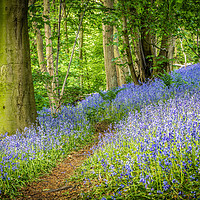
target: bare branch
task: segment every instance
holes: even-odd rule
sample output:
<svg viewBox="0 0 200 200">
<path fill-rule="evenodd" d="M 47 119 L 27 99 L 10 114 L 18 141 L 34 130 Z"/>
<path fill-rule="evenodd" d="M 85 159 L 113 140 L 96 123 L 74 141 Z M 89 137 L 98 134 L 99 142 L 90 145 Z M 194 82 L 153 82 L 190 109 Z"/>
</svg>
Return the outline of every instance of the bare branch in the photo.
<svg viewBox="0 0 200 200">
<path fill-rule="evenodd" d="M 75 48 L 79 34 L 79 33 L 82 23 L 87 7 L 90 0 L 88 0 L 86 4 L 85 9 L 81 18 L 80 22 L 76 36 L 76 37 L 73 48 L 71 55 L 70 60 L 68 67 L 67 73 L 63 84 L 61 92 L 58 106 L 56 110 L 58 111 L 58 109 L 59 109 L 61 105 L 61 101 L 64 93 L 64 88 L 66 84 L 67 79 L 69 74 L 70 67 L 72 62 L 73 55 L 75 50 Z"/>
<path fill-rule="evenodd" d="M 60 94 L 59 88 L 58 90 L 59 85 L 58 74 L 58 63 L 59 57 L 60 43 L 60 31 L 61 17 L 61 12 L 62 0 L 60 0 L 59 13 L 58 29 L 58 35 L 57 50 L 56 65 L 56 81 L 58 93 L 58 98 Z"/>
<path fill-rule="evenodd" d="M 199 54 L 194 50 L 195 49 L 190 46 L 188 41 L 186 37 L 183 38 L 186 40 L 186 41 L 190 49 L 199 57 L 200 57 L 200 54 Z"/>
</svg>

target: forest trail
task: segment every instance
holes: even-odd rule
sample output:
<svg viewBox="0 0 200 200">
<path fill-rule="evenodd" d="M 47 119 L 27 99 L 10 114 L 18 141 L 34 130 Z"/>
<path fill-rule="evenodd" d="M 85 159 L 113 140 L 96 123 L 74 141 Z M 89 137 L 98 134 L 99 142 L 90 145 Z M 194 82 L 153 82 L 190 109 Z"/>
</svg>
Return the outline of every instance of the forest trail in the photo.
<svg viewBox="0 0 200 200">
<path fill-rule="evenodd" d="M 108 123 L 103 123 L 95 125 L 95 138 L 93 142 L 80 150 L 71 152 L 66 158 L 64 158 L 62 162 L 58 164 L 58 166 L 53 169 L 49 174 L 40 177 L 35 181 L 30 183 L 19 191 L 20 195 L 15 198 L 18 200 L 41 200 L 45 199 L 52 200 L 77 199 L 82 199 L 81 194 L 82 193 L 91 191 L 91 186 L 82 182 L 68 181 L 71 177 L 75 175 L 77 168 L 81 166 L 83 162 L 87 159 L 88 155 L 92 153 L 91 147 L 98 143 L 98 139 L 99 133 L 104 133 L 108 129 L 109 125 Z"/>
</svg>

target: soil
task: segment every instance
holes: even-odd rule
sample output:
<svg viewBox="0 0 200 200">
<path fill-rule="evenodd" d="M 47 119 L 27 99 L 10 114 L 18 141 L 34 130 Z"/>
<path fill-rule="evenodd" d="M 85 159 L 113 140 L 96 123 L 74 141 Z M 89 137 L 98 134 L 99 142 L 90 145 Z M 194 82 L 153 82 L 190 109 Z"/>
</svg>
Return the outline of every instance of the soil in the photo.
<svg viewBox="0 0 200 200">
<path fill-rule="evenodd" d="M 74 182 L 70 181 L 70 182 L 65 181 L 69 179 L 76 174 L 76 169 L 81 166 L 84 161 L 86 160 L 88 153 L 92 154 L 91 148 L 94 144 L 98 142 L 98 133 L 102 133 L 108 128 L 109 124 L 107 121 L 102 123 L 96 124 L 95 129 L 96 127 L 95 135 L 96 135 L 95 139 L 93 143 L 86 146 L 82 149 L 78 151 L 71 152 L 64 160 L 47 175 L 42 176 L 36 181 L 30 183 L 24 188 L 19 191 L 20 195 L 15 198 L 18 200 L 41 200 L 46 199 L 51 200 L 76 199 L 82 199 L 81 192 L 88 192 L 92 189 L 91 185 L 85 184 L 81 182 Z"/>
</svg>

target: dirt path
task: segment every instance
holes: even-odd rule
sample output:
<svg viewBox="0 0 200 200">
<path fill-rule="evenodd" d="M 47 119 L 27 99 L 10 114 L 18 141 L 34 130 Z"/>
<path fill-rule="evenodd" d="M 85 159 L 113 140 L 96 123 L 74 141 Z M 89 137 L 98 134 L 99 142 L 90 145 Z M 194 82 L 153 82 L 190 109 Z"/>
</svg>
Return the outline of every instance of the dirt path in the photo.
<svg viewBox="0 0 200 200">
<path fill-rule="evenodd" d="M 57 200 L 68 199 L 82 199 L 81 195 L 80 197 L 81 192 L 85 191 L 89 191 L 91 188 L 87 185 L 82 184 L 84 183 L 66 182 L 66 180 L 67 180 L 75 174 L 75 170 L 85 161 L 89 152 L 92 153 L 90 149 L 94 144 L 98 142 L 98 134 L 99 132 L 103 132 L 108 128 L 108 124 L 103 124 L 97 125 L 95 135 L 97 136 L 94 141 L 94 143 L 89 145 L 78 151 L 73 152 L 66 158 L 55 168 L 54 168 L 50 174 L 40 177 L 38 180 L 31 183 L 21 190 L 20 191 L 21 194 L 15 199 L 20 200 L 44 200 L 42 199 L 54 200 L 59 199 Z"/>
</svg>

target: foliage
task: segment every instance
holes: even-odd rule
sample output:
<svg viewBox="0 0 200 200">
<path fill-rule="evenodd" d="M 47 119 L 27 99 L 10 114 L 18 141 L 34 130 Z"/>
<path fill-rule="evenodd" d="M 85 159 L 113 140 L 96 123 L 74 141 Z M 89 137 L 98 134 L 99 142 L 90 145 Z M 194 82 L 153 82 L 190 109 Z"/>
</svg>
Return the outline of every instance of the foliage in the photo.
<svg viewBox="0 0 200 200">
<path fill-rule="evenodd" d="M 96 122 L 100 121 L 100 115 L 103 120 L 107 111 L 107 109 L 105 107 L 106 102 L 104 102 L 100 104 L 98 108 L 92 107 L 88 107 L 88 109 L 86 115 L 87 119 L 93 124 L 98 123 Z"/>
<path fill-rule="evenodd" d="M 170 74 L 165 71 L 164 71 L 163 75 L 161 72 L 158 76 L 163 82 L 165 87 L 169 88 L 168 89 L 172 86 L 175 86 L 177 88 L 184 85 L 184 84 L 188 84 L 188 82 L 186 82 L 186 81 L 182 79 L 181 74 L 179 73 L 174 72 L 173 74 Z M 190 82 L 193 83 L 195 82 Z"/>
<path fill-rule="evenodd" d="M 177 73 L 174 73 L 175 77 L 174 78 L 173 84 L 174 82 L 175 87 L 179 87 L 185 84 L 188 84 L 188 82 L 186 82 L 186 81 L 182 79 L 181 74 Z M 194 84 L 193 80 L 191 83 L 192 84 Z"/>
<path fill-rule="evenodd" d="M 63 98 L 64 105 L 75 102 L 87 94 L 93 93 L 97 91 L 106 89 L 105 74 L 103 55 L 102 31 L 99 25 L 101 22 L 99 18 L 100 11 L 98 9 L 93 12 L 93 17 L 89 13 L 92 11 L 87 12 L 83 21 L 84 43 L 82 50 L 83 52 L 83 61 L 79 57 L 79 47 L 77 46 L 68 79 Z M 35 33 L 32 23 L 37 21 L 37 28 L 40 29 L 44 47 L 44 57 L 46 53 L 45 48 L 44 25 L 44 20 L 42 16 L 43 10 L 43 6 L 42 1 L 36 1 L 35 4 L 30 6 L 30 11 L 33 15 L 29 15 L 29 31 L 30 41 L 33 79 L 34 83 L 36 103 L 37 109 L 40 110 L 44 107 L 49 107 L 49 101 L 47 97 L 47 91 L 44 86 L 45 82 L 52 80 L 52 77 L 48 77 L 43 73 L 41 73 L 39 66 L 37 52 L 37 47 Z M 70 2 L 66 2 L 66 6 L 71 9 L 65 11 L 70 13 L 67 19 L 63 18 L 61 22 L 61 36 L 60 47 L 58 77 L 59 83 L 59 87 L 54 89 L 61 89 L 67 70 L 67 66 L 68 66 L 72 48 L 75 40 L 75 36 L 79 23 L 79 18 L 82 7 L 80 1 L 74 1 Z M 58 28 L 57 30 L 58 16 L 58 8 L 59 4 L 57 1 L 51 8 L 50 23 L 52 30 L 52 37 L 51 37 L 53 45 L 54 65 L 57 51 Z M 65 22 L 67 22 L 67 31 L 65 27 Z M 95 21 L 95 23 L 88 23 L 91 21 Z M 69 52 L 65 51 L 69 48 Z"/>
<path fill-rule="evenodd" d="M 199 58 L 192 50 L 199 51 L 195 42 L 195 38 L 198 33 L 199 16 L 197 14 L 199 10 L 195 0 L 191 0 L 185 4 L 181 1 L 137 1 L 123 1 L 119 0 L 114 3 L 114 8 L 107 13 L 108 9 L 104 7 L 101 1 L 93 2 L 89 2 L 89 6 L 83 21 L 83 34 L 84 42 L 82 50 L 83 52 L 83 59 L 78 58 L 80 49 L 77 45 L 63 99 L 63 104 L 73 103 L 82 97 L 100 90 L 105 90 L 106 86 L 103 53 L 102 23 L 114 25 L 118 31 L 115 34 L 115 38 L 118 38 L 119 42 L 115 43 L 119 49 L 121 59 L 126 60 L 124 51 L 125 51 L 123 36 L 124 32 L 122 24 L 122 16 L 125 16 L 129 22 L 127 28 L 127 33 L 133 40 L 131 44 L 133 49 L 133 42 L 137 40 L 134 34 L 139 31 L 147 28 L 147 34 L 157 37 L 158 41 L 155 45 L 159 48 L 163 33 L 166 32 L 174 37 L 180 38 L 184 38 L 183 45 L 189 62 L 197 62 Z M 36 102 L 38 110 L 49 106 L 49 101 L 45 92 L 44 84 L 47 79 L 51 80 L 52 78 L 44 77 L 43 73 L 38 73 L 39 69 L 39 65 L 37 57 L 37 47 L 35 33 L 32 24 L 36 22 L 43 38 L 44 50 L 44 57 L 46 53 L 45 48 L 44 28 L 43 3 L 41 0 L 37 0 L 34 5 L 29 6 L 29 31 L 31 46 L 31 55 L 35 92 Z M 59 82 L 59 86 L 56 90 L 61 89 L 66 72 L 75 38 L 75 34 L 79 25 L 80 15 L 84 8 L 84 4 L 79 1 L 74 0 L 72 1 L 66 1 L 66 11 L 67 17 L 61 19 L 61 30 L 60 34 L 61 38 L 60 44 L 59 65 L 59 73 L 58 78 Z M 51 7 L 50 23 L 52 30 L 52 35 L 54 63 L 57 55 L 58 23 L 59 3 L 57 0 Z M 184 62 L 179 42 L 177 41 L 177 48 L 178 52 L 176 56 L 176 60 L 183 64 Z M 125 76 L 127 83 L 130 83 L 132 80 L 130 76 Z M 160 59 L 161 64 L 172 60 Z M 170 14 L 170 20 L 165 19 Z M 136 60 L 135 54 L 132 59 Z M 191 10 L 188 13 L 187 7 Z M 127 66 L 124 62 L 123 66 Z"/>
<path fill-rule="evenodd" d="M 188 1 L 180 1 L 176 3 L 175 8 L 175 14 L 179 27 L 177 27 L 177 36 L 180 38 L 184 39 L 184 48 L 188 56 L 191 60 L 193 62 L 199 62 L 200 54 L 200 49 L 198 45 L 199 41 L 198 40 L 198 36 L 200 33 L 199 26 L 200 28 L 200 17 L 198 13 L 199 13 L 200 6 L 197 0 L 190 0 Z"/>
<path fill-rule="evenodd" d="M 106 120 L 104 119 L 108 120 L 108 118 L 111 122 L 112 115 L 110 115 L 112 111 L 111 112 L 112 107 L 112 103 L 116 97 L 119 92 L 126 89 L 127 88 L 121 88 L 119 89 L 115 88 L 115 89 L 104 92 L 99 91 L 99 94 L 103 100 L 103 102 L 97 107 L 88 107 L 88 110 L 86 115 L 88 119 L 94 123 L 95 123 L 102 120 L 99 119 Z"/>
<path fill-rule="evenodd" d="M 109 101 L 111 103 L 116 97 L 119 92 L 126 89 L 127 88 L 119 88 L 121 89 L 116 89 L 108 90 L 108 91 L 104 93 L 100 91 L 99 92 L 100 95 L 104 101 Z"/>
<path fill-rule="evenodd" d="M 164 72 L 164 73 L 160 75 L 158 75 L 163 82 L 165 86 L 169 88 L 172 84 L 173 83 L 173 79 L 172 76 L 165 71 Z"/>
</svg>

